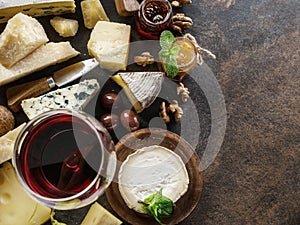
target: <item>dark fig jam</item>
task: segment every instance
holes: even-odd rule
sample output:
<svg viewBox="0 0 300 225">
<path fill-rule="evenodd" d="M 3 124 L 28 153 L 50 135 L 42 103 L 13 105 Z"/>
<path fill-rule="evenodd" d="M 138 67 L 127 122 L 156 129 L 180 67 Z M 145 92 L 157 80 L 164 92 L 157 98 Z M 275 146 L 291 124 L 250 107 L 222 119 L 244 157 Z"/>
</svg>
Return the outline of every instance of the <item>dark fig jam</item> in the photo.
<svg viewBox="0 0 300 225">
<path fill-rule="evenodd" d="M 135 20 L 136 26 L 139 33 L 143 36 L 149 39 L 159 39 L 160 34 L 163 30 L 167 29 L 171 26 L 172 12 L 172 7 L 169 2 L 170 1 L 164 0 L 144 0 L 140 5 L 140 7 Z"/>
</svg>

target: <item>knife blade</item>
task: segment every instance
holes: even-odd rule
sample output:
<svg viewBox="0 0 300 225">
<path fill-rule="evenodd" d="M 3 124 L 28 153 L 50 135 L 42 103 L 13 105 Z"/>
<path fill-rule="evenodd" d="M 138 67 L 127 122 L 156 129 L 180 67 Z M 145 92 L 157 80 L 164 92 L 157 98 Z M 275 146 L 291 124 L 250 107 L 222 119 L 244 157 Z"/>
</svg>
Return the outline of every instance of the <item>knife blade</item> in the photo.
<svg viewBox="0 0 300 225">
<path fill-rule="evenodd" d="M 86 74 L 100 64 L 98 62 L 94 57 L 90 59 L 84 60 L 73 64 L 54 72 L 52 76 L 46 77 L 36 80 L 28 82 L 15 86 L 8 88 L 6 92 L 7 97 L 7 101 L 8 107 L 14 112 L 18 112 L 21 108 L 21 102 L 25 99 L 36 97 L 45 93 L 49 92 L 52 88 L 56 87 L 60 87 L 65 85 L 81 77 Z"/>
</svg>

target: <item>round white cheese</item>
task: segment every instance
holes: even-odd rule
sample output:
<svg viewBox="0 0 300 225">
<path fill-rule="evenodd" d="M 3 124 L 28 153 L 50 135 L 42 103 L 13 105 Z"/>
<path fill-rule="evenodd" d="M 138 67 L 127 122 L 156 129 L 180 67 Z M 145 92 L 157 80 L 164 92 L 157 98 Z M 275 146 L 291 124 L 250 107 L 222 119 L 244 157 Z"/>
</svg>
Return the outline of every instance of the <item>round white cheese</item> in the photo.
<svg viewBox="0 0 300 225">
<path fill-rule="evenodd" d="M 187 191 L 189 182 L 188 174 L 185 165 L 179 155 L 164 147 L 156 145 L 145 147 L 138 150 L 128 156 L 121 166 L 118 174 L 119 184 L 118 184 L 121 195 L 128 207 L 138 212 L 145 213 L 142 211 L 141 204 L 137 201 L 142 200 L 162 189 L 162 194 L 175 202 Z"/>
</svg>

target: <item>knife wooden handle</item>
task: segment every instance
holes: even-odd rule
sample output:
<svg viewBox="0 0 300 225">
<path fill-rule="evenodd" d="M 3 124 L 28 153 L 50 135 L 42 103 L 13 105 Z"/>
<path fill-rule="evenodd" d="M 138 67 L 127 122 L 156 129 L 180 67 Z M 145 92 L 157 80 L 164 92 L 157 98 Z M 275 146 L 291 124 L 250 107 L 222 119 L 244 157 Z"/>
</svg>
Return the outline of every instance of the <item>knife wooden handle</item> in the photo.
<svg viewBox="0 0 300 225">
<path fill-rule="evenodd" d="M 7 89 L 6 93 L 8 106 L 13 112 L 18 112 L 21 108 L 21 104 L 22 100 L 34 97 L 36 97 L 50 91 L 51 90 L 49 80 L 53 79 L 45 77 L 40 79 L 29 82 L 12 87 Z"/>
</svg>

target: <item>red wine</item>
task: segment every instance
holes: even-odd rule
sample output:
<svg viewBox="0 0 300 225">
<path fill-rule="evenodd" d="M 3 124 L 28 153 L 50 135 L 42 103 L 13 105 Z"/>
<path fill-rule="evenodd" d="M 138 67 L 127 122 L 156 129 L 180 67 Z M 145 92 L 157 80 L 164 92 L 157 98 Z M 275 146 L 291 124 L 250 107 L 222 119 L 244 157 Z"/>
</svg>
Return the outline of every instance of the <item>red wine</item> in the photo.
<svg viewBox="0 0 300 225">
<path fill-rule="evenodd" d="M 22 144 L 22 148 L 17 159 L 19 169 L 28 187 L 35 193 L 45 197 L 54 198 L 63 198 L 75 195 L 88 187 L 98 177 L 102 161 L 103 146 L 99 143 L 99 137 L 91 127 L 85 122 L 79 118 L 68 114 L 54 114 L 31 128 L 28 133 Z M 87 194 L 92 194 L 100 188 L 99 181 L 89 191 Z M 106 141 L 104 137 L 102 141 Z M 102 132 L 100 136 L 103 137 Z"/>
</svg>

